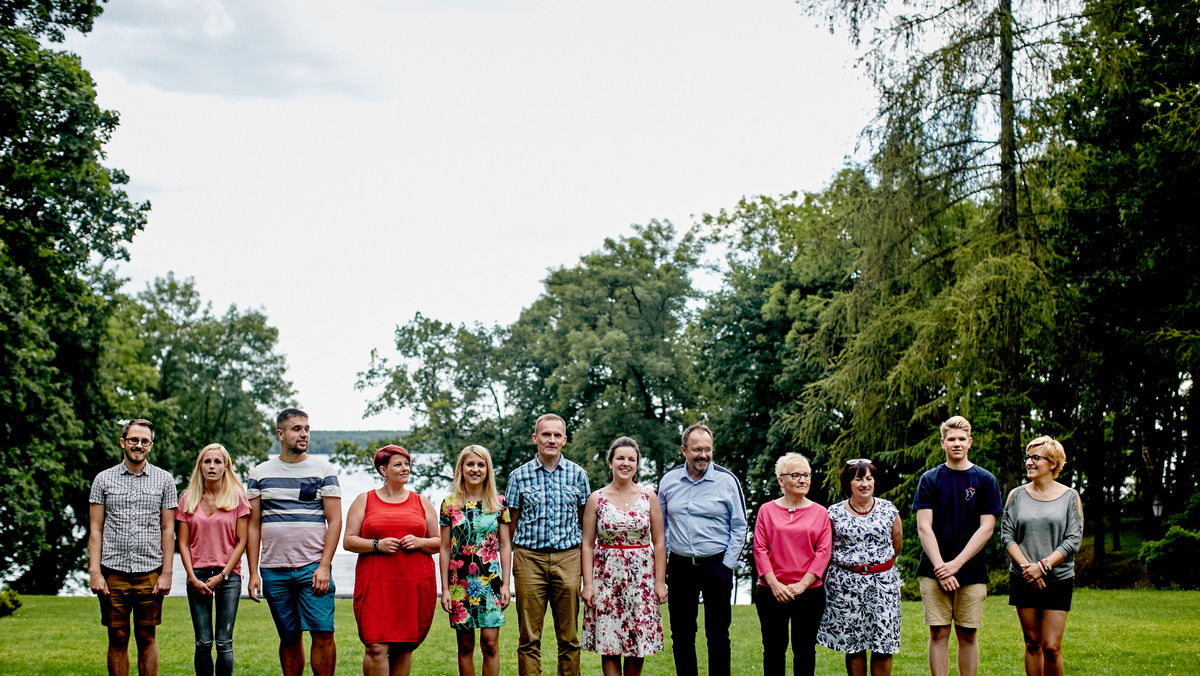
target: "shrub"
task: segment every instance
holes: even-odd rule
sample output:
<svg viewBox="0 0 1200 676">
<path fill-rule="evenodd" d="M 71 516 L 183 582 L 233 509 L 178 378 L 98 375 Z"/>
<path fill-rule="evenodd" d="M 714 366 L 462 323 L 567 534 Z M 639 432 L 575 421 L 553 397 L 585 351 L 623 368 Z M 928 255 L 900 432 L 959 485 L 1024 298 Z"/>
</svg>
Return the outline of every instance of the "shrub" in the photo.
<svg viewBox="0 0 1200 676">
<path fill-rule="evenodd" d="M 1166 522 L 1168 526 L 1177 526 L 1181 528 L 1195 531 L 1200 530 L 1200 493 L 1193 493 L 1180 512 L 1173 515 Z"/>
<path fill-rule="evenodd" d="M 1200 556 L 1200 531 L 1190 531 L 1178 526 L 1172 526 L 1162 540 L 1144 542 L 1139 553 L 1139 557 L 1149 574 L 1157 580 L 1166 583 L 1173 583 L 1184 588 L 1200 588 L 1200 579 L 1195 578 L 1194 571 L 1195 563 Z"/>
<path fill-rule="evenodd" d="M 4 617 L 10 615 L 22 606 L 22 602 L 18 593 L 10 588 L 6 588 L 0 591 L 0 617 Z"/>
<path fill-rule="evenodd" d="M 988 595 L 1001 595 L 1008 596 L 1010 589 L 1010 578 L 1008 566 L 1007 565 L 1002 568 L 989 570 Z"/>
</svg>

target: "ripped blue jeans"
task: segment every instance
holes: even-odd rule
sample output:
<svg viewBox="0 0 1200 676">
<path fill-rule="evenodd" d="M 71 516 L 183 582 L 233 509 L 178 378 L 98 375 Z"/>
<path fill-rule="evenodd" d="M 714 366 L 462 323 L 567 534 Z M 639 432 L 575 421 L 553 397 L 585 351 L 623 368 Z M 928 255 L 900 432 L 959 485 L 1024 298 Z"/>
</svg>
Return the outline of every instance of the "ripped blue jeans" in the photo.
<svg viewBox="0 0 1200 676">
<path fill-rule="evenodd" d="M 217 654 L 215 666 L 217 676 L 228 676 L 232 674 L 234 665 L 233 642 L 233 632 L 241 591 L 241 577 L 236 573 L 231 573 L 228 578 L 216 587 L 210 596 L 196 591 L 189 583 L 187 590 L 195 637 L 195 673 L 199 676 L 212 676 L 214 672 L 214 662 L 212 656 L 212 648 L 215 642 Z M 221 571 L 221 567 L 195 568 L 196 578 L 207 580 Z"/>
</svg>

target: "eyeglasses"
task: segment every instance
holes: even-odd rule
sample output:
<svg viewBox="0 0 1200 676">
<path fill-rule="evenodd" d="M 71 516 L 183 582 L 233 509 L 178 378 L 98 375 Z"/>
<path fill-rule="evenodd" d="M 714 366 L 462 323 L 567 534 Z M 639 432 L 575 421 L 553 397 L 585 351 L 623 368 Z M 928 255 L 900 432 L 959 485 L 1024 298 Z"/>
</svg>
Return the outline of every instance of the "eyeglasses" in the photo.
<svg viewBox="0 0 1200 676">
<path fill-rule="evenodd" d="M 794 480 L 802 480 L 807 481 L 811 479 L 811 473 L 794 472 L 792 473 L 785 473 L 780 475 L 780 478 L 785 477 L 789 477 Z"/>
<path fill-rule="evenodd" d="M 144 447 L 149 448 L 153 445 L 153 441 L 149 439 L 129 438 L 124 438 L 124 441 L 130 446 L 140 446 Z"/>
<path fill-rule="evenodd" d="M 1048 460 L 1047 456 L 1041 456 L 1036 454 L 1032 454 L 1026 456 L 1027 461 L 1030 460 L 1034 461 L 1035 463 L 1039 462 L 1043 460 Z"/>
<path fill-rule="evenodd" d="M 855 459 L 849 460 L 844 464 L 849 465 L 854 465 L 862 463 L 872 464 L 872 460 L 861 458 L 859 459 Z"/>
</svg>

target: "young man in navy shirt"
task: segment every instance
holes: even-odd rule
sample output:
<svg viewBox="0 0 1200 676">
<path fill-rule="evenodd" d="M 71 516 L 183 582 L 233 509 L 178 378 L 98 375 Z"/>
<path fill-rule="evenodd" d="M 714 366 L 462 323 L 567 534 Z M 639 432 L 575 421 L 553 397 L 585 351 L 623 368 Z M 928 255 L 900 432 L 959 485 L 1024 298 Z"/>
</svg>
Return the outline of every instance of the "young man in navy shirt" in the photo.
<svg viewBox="0 0 1200 676">
<path fill-rule="evenodd" d="M 967 460 L 971 442 L 971 424 L 962 416 L 954 416 L 941 425 L 941 446 L 947 461 L 924 473 L 921 477 L 913 503 L 922 550 L 917 573 L 919 580 L 926 624 L 930 626 L 928 657 L 932 676 L 945 676 L 949 673 L 948 653 L 950 625 L 954 625 L 958 643 L 958 667 L 961 676 L 976 676 L 978 669 L 979 657 L 976 633 L 981 623 L 987 588 L 986 544 L 1002 511 L 1000 492 L 994 475 Z"/>
</svg>

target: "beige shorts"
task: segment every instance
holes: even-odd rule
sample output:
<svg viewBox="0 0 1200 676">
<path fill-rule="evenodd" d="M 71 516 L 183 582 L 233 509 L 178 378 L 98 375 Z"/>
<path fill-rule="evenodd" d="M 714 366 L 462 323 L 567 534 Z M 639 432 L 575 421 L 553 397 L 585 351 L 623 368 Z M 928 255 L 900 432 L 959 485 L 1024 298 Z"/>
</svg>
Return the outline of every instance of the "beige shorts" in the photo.
<svg viewBox="0 0 1200 676">
<path fill-rule="evenodd" d="M 987 585 L 982 583 L 966 585 L 953 592 L 945 592 L 935 578 L 919 577 L 925 624 L 932 626 L 946 626 L 953 624 L 962 628 L 979 628 L 982 623 L 984 605 L 987 595 Z"/>
</svg>

